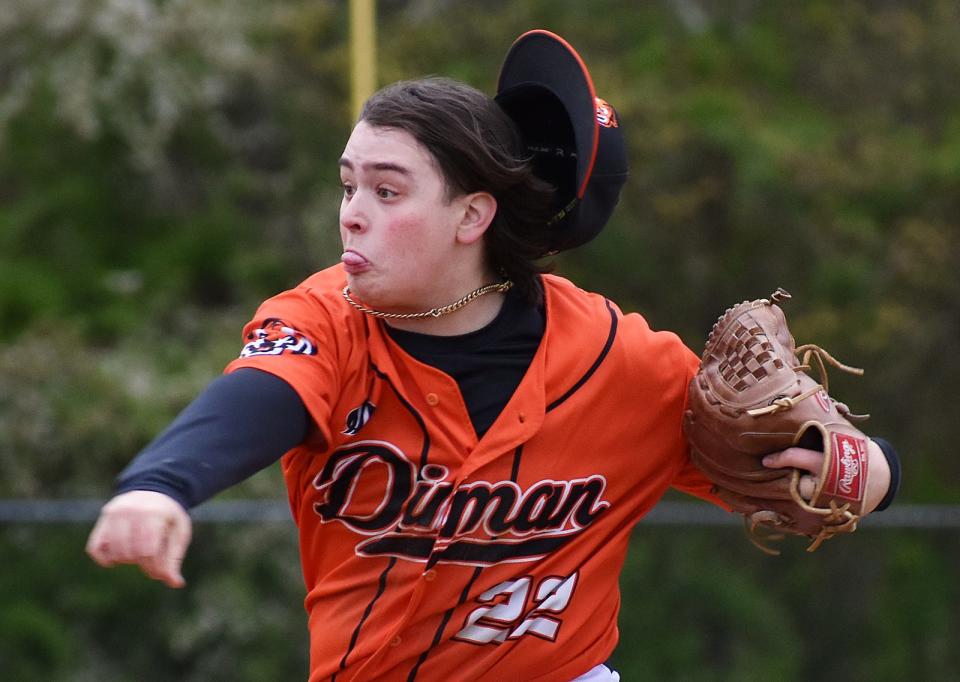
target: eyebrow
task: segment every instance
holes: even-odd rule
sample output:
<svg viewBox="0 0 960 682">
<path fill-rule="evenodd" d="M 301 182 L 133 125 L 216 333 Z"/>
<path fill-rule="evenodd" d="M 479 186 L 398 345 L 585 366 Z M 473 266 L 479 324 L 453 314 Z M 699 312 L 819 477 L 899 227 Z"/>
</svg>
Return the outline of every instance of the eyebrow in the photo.
<svg viewBox="0 0 960 682">
<path fill-rule="evenodd" d="M 411 171 L 407 168 L 398 164 L 390 162 L 370 162 L 361 164 L 364 170 L 387 171 L 396 172 L 406 176 L 411 175 Z M 354 165 L 347 157 L 341 157 L 338 162 L 340 167 L 346 168 L 350 170 L 354 170 Z"/>
</svg>

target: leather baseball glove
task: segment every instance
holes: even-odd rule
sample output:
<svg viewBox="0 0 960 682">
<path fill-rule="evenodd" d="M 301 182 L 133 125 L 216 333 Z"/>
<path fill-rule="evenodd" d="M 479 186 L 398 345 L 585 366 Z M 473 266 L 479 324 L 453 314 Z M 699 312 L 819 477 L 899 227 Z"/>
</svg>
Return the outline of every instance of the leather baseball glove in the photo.
<svg viewBox="0 0 960 682">
<path fill-rule="evenodd" d="M 854 532 L 862 511 L 867 481 L 868 438 L 850 422 L 867 418 L 851 414 L 848 408 L 828 395 L 825 363 L 859 375 L 862 371 L 839 363 L 817 345 L 796 346 L 778 302 L 791 298 L 780 288 L 770 298 L 747 301 L 727 310 L 718 320 L 708 337 L 699 372 L 690 383 L 684 426 L 694 463 L 714 484 L 714 492 L 745 518 L 750 540 L 766 553 L 777 554 L 763 540 L 782 538 L 784 532 L 812 537 L 808 551 L 814 551 L 823 541 L 837 534 Z M 812 497 L 805 499 L 800 494 L 801 470 L 768 468 L 761 463 L 764 456 L 795 445 L 825 453 Z M 819 371 L 820 382 L 807 375 L 812 360 Z"/>
</svg>

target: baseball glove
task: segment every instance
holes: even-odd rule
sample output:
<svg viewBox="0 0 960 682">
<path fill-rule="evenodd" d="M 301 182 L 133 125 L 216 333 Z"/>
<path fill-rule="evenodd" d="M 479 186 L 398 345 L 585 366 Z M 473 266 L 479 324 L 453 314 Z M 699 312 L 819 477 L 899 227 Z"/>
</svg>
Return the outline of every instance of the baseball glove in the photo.
<svg viewBox="0 0 960 682">
<path fill-rule="evenodd" d="M 837 534 L 853 532 L 861 515 L 867 482 L 867 437 L 850 422 L 866 419 L 866 415 L 852 415 L 847 407 L 827 394 L 826 363 L 859 375 L 863 371 L 841 364 L 816 345 L 796 346 L 778 303 L 791 297 L 780 288 L 769 299 L 746 301 L 726 311 L 715 324 L 706 343 L 699 371 L 690 384 L 684 426 L 694 464 L 713 482 L 715 494 L 744 516 L 751 541 L 766 553 L 777 554 L 764 540 L 782 538 L 784 532 L 812 537 L 808 551 L 814 551 L 823 541 Z M 824 452 L 823 464 L 810 500 L 800 495 L 801 470 L 793 469 L 771 469 L 762 465 L 763 456 L 795 445 Z M 819 371 L 820 382 L 807 375 L 812 360 Z"/>
</svg>

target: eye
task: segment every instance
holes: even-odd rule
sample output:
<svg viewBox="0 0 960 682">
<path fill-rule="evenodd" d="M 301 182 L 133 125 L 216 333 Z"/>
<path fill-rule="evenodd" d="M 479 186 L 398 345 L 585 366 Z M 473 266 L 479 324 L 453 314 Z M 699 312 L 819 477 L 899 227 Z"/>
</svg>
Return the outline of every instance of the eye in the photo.
<svg viewBox="0 0 960 682">
<path fill-rule="evenodd" d="M 376 191 L 378 196 L 383 199 L 389 199 L 394 197 L 398 194 L 396 192 L 390 189 L 383 187 L 378 187 Z"/>
<path fill-rule="evenodd" d="M 341 186 L 343 191 L 344 197 L 349 198 L 353 196 L 356 191 L 356 188 L 348 182 L 341 181 Z"/>
</svg>

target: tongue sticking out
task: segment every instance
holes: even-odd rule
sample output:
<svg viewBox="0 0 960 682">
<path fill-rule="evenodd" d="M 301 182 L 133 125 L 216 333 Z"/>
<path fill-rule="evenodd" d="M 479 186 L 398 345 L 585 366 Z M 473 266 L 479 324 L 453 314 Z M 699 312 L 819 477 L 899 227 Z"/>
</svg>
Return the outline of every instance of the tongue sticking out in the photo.
<svg viewBox="0 0 960 682">
<path fill-rule="evenodd" d="M 351 251 L 347 251 L 342 254 L 341 260 L 343 264 L 350 266 L 362 266 L 368 264 L 368 261 L 357 253 Z"/>
</svg>

